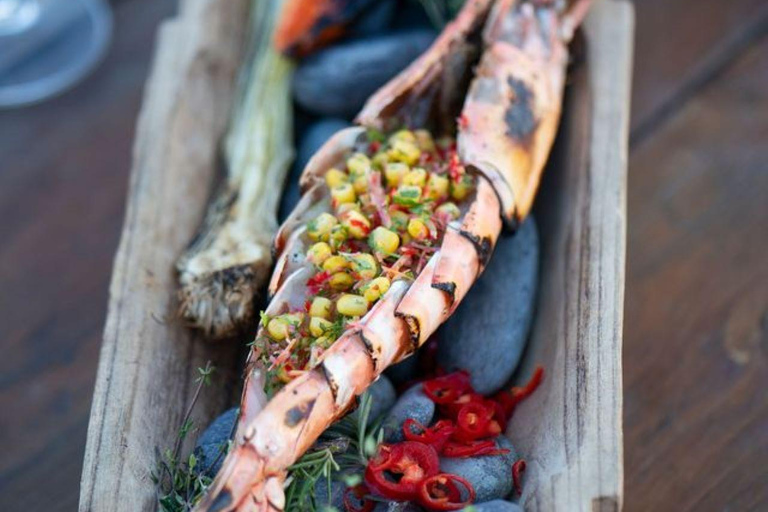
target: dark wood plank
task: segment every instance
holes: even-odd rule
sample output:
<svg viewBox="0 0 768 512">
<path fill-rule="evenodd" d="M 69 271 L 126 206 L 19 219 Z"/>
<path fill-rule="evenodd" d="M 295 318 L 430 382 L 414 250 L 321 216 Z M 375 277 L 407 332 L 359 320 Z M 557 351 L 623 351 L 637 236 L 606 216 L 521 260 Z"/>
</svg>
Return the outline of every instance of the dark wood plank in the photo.
<svg viewBox="0 0 768 512">
<path fill-rule="evenodd" d="M 626 511 L 656 510 L 768 510 L 768 355 L 768 145 L 768 89 L 768 39 L 764 38 L 635 151 L 630 162 L 628 264 L 625 342 L 625 389 Z"/>
<path fill-rule="evenodd" d="M 762 0 L 635 0 L 637 29 L 633 90 L 633 116 L 632 123 L 633 137 L 638 130 L 646 132 L 653 129 L 656 121 L 672 110 L 704 81 L 714 73 L 760 31 L 765 32 L 768 19 L 768 4 Z"/>
<path fill-rule="evenodd" d="M 59 98 L 36 107 L 0 113 L 0 226 L 3 242 L 0 246 L 0 336 L 4 351 L 0 363 L 0 434 L 3 443 L 0 461 L 0 510 L 31 510 L 70 511 L 76 509 L 86 430 L 106 305 L 109 276 L 122 221 L 134 126 L 158 22 L 174 11 L 173 0 L 120 2 L 115 11 L 115 38 L 105 63 L 80 86 Z"/>
</svg>

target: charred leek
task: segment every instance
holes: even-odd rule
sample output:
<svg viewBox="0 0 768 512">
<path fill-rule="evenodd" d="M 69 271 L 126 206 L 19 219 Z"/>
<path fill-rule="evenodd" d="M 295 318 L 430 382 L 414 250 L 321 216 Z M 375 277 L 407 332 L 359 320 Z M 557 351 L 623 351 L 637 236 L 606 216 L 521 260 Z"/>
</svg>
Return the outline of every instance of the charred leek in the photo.
<svg viewBox="0 0 768 512">
<path fill-rule="evenodd" d="M 293 156 L 290 87 L 292 64 L 272 48 L 272 34 L 282 1 L 254 0 L 251 12 L 251 41 L 249 54 L 241 74 L 232 120 L 224 142 L 224 150 L 227 178 L 222 190 L 210 206 L 198 234 L 177 263 L 180 283 L 180 317 L 215 339 L 230 336 L 252 323 L 255 314 L 256 296 L 267 278 L 272 262 L 270 245 L 277 226 L 276 214 L 283 182 Z"/>
</svg>

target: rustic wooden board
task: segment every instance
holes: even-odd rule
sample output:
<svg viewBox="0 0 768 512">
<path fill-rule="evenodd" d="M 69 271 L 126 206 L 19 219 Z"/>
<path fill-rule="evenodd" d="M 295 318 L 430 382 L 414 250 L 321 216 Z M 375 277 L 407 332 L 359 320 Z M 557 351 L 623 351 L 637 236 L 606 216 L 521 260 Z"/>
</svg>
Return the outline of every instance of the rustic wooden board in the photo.
<svg viewBox="0 0 768 512">
<path fill-rule="evenodd" d="M 199 225 L 215 175 L 218 145 L 227 123 L 237 70 L 242 57 L 247 0 L 188 0 L 181 3 L 179 16 L 161 27 L 156 55 L 138 124 L 126 219 L 114 266 L 109 307 L 91 413 L 81 485 L 80 511 L 155 510 L 155 496 L 149 473 L 155 463 L 155 447 L 171 447 L 194 386 L 195 369 L 211 359 L 219 369 L 213 386 L 206 389 L 197 408 L 200 423 L 209 420 L 204 416 L 221 410 L 231 395 L 230 384 L 236 381 L 236 346 L 206 344 L 175 320 L 175 261 Z"/>
<path fill-rule="evenodd" d="M 527 511 L 617 511 L 622 508 L 623 484 L 622 397 L 622 369 L 621 362 L 626 225 L 626 172 L 633 29 L 633 8 L 628 2 L 598 1 L 585 24 L 586 62 L 572 74 L 563 124 L 536 206 L 542 241 L 541 279 L 538 310 L 522 374 L 529 375 L 534 364 L 543 364 L 547 375 L 540 389 L 518 409 L 508 433 L 529 462 L 522 502 Z"/>
<path fill-rule="evenodd" d="M 200 221 L 215 172 L 216 146 L 226 123 L 242 37 L 244 0 L 187 0 L 179 17 L 163 28 L 138 128 L 127 214 L 110 292 L 110 304 L 95 392 L 82 479 L 80 510 L 154 510 L 154 495 L 149 473 L 154 461 L 154 448 L 171 445 L 193 385 L 194 369 L 210 358 L 220 367 L 217 380 L 198 404 L 200 422 L 222 410 L 236 380 L 237 355 L 232 347 L 205 344 L 173 320 L 174 262 Z M 586 25 L 587 63 L 573 78 L 564 129 L 538 204 L 543 245 L 542 290 L 533 343 L 525 365 L 542 362 L 549 373 L 541 392 L 521 409 L 512 426 L 512 437 L 531 461 L 524 499 L 529 510 L 619 510 L 622 492 L 621 406 L 621 317 L 623 305 L 626 149 L 633 8 L 627 2 L 598 1 Z"/>
</svg>

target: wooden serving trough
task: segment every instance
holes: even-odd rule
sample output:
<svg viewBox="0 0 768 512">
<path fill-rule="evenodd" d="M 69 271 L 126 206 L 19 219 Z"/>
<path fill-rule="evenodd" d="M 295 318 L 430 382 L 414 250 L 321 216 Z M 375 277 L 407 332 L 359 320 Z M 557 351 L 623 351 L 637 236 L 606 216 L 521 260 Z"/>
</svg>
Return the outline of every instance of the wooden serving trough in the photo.
<svg viewBox="0 0 768 512">
<path fill-rule="evenodd" d="M 108 314 L 93 401 L 81 484 L 80 511 L 155 511 L 155 490 L 149 474 L 155 464 L 155 449 L 172 446 L 194 386 L 197 369 L 210 359 L 217 368 L 212 385 L 204 389 L 192 419 L 203 425 L 235 401 L 240 377 L 240 351 L 232 344 L 210 344 L 176 320 L 176 280 L 174 264 L 199 225 L 216 178 L 219 143 L 227 125 L 245 33 L 247 0 L 181 0 L 179 14 L 161 28 L 154 62 L 139 120 L 125 223 L 114 266 Z M 633 24 L 633 11 L 629 1 L 597 0 L 584 26 L 584 55 L 570 76 L 562 126 L 535 208 L 542 241 L 541 279 L 535 324 L 521 373 L 528 375 L 534 363 L 542 363 L 548 373 L 541 388 L 518 409 L 508 433 L 528 462 L 522 503 L 527 511 L 620 511 L 623 481 L 621 360 L 626 218 L 626 173 Z"/>
</svg>

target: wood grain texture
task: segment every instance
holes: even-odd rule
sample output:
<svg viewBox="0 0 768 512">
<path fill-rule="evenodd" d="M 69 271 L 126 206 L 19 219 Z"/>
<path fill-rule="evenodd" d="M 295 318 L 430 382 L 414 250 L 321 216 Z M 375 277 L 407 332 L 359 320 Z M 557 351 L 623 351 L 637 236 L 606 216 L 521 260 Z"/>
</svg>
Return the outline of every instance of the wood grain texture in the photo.
<svg viewBox="0 0 768 512">
<path fill-rule="evenodd" d="M 522 502 L 529 511 L 620 511 L 623 493 L 622 386 L 621 360 L 626 217 L 625 207 L 629 93 L 631 76 L 633 12 L 631 4 L 623 2 L 597 2 L 585 25 L 586 65 L 572 75 L 565 120 L 536 206 L 542 234 L 542 249 L 540 298 L 530 346 L 523 368 L 527 375 L 535 364 L 542 364 L 548 373 L 540 390 L 520 407 L 511 424 L 511 437 L 529 460 Z"/>
<path fill-rule="evenodd" d="M 764 39 L 733 64 L 719 80 L 711 84 L 635 151 L 630 162 L 629 210 L 632 221 L 629 233 L 629 259 L 625 369 L 627 510 L 719 511 L 768 511 L 768 249 L 768 37 Z"/>
<path fill-rule="evenodd" d="M 206 422 L 214 412 L 222 409 L 232 390 L 226 385 L 235 378 L 236 345 L 214 346 L 203 343 L 174 318 L 176 284 L 174 263 L 198 226 L 204 210 L 216 167 L 218 144 L 228 121 L 236 74 L 242 54 L 247 4 L 246 0 L 190 0 L 182 4 L 178 18 L 163 25 L 137 129 L 127 212 L 110 288 L 110 300 L 90 420 L 81 485 L 80 511 L 154 510 L 156 503 L 149 472 L 155 466 L 155 448 L 172 446 L 192 391 L 196 369 L 210 359 L 220 369 L 212 386 L 200 397 L 197 421 Z"/>
</svg>

